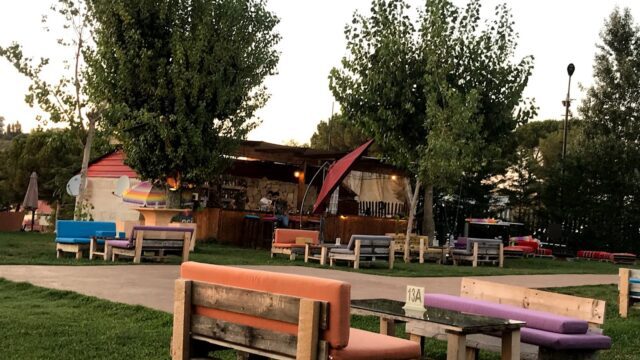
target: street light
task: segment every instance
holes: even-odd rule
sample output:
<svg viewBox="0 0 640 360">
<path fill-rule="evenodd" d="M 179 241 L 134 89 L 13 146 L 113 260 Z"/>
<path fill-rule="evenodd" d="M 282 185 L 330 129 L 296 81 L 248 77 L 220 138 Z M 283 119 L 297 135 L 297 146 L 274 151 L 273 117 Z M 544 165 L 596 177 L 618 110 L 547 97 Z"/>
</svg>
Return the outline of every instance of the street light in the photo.
<svg viewBox="0 0 640 360">
<path fill-rule="evenodd" d="M 571 79 L 575 69 L 574 63 L 570 63 L 567 68 L 567 72 L 569 76 L 567 93 L 566 100 L 562 102 L 566 109 L 565 115 L 563 136 L 562 151 L 562 170 L 564 174 L 564 162 L 566 154 L 567 139 L 568 131 L 568 124 L 569 110 L 571 101 L 570 97 Z"/>
</svg>

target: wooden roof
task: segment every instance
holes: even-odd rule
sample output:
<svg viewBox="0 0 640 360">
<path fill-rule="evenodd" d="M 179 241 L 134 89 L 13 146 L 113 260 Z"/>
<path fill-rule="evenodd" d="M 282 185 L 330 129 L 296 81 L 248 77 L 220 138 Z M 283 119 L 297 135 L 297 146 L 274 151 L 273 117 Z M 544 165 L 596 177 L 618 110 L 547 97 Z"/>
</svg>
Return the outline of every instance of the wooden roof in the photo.
<svg viewBox="0 0 640 360">
<path fill-rule="evenodd" d="M 117 150 L 107 154 L 93 161 L 88 168 L 88 177 L 93 178 L 99 177 L 104 178 L 118 178 L 124 175 L 133 178 L 138 178 L 138 174 L 131 168 L 124 163 L 125 155 L 122 150 Z"/>
</svg>

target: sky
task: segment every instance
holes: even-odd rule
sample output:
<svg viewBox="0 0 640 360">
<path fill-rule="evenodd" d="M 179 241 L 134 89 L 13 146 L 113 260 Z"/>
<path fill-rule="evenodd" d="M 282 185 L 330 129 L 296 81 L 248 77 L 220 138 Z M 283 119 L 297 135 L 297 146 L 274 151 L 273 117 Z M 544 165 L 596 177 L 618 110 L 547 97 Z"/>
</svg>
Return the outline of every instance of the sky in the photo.
<svg viewBox="0 0 640 360">
<path fill-rule="evenodd" d="M 268 0 L 268 6 L 281 20 L 276 30 L 283 36 L 277 48 L 280 53 L 278 74 L 266 79 L 265 83 L 271 96 L 270 101 L 256 114 L 262 124 L 248 135 L 250 139 L 281 143 L 291 139 L 301 143 L 308 142 L 320 120 L 326 120 L 333 112 L 339 112 L 339 104 L 335 103 L 329 88 L 328 74 L 346 54 L 344 27 L 351 20 L 354 10 L 367 14 L 371 0 Z M 572 83 L 571 98 L 581 101 L 584 93 L 583 87 L 592 86 L 592 65 L 600 32 L 605 20 L 615 7 L 630 7 L 636 23 L 640 23 L 640 0 L 506 0 L 507 5 L 511 8 L 519 38 L 514 62 L 529 54 L 535 57 L 533 74 L 525 91 L 525 97 L 534 98 L 539 109 L 537 119 L 559 119 L 565 114 L 561 102 L 566 96 L 568 79 L 566 68 L 569 63 L 574 63 L 576 67 Z M 44 75 L 53 82 L 64 69 L 62 60 L 69 57 L 69 50 L 58 47 L 55 40 L 61 35 L 53 23 L 50 32 L 45 32 L 41 23 L 42 14 L 47 14 L 52 0 L 4 1 L 0 12 L 0 45 L 8 45 L 14 40 L 25 46 L 25 54 L 35 58 L 50 57 L 52 64 Z M 9 123 L 19 120 L 27 131 L 37 126 L 36 116 L 42 112 L 31 108 L 23 100 L 30 83 L 5 61 L 0 59 L 0 113 Z M 496 5 L 505 1 L 483 0 L 483 19 L 490 18 Z M 423 6 L 423 1 L 407 0 L 414 10 Z M 466 0 L 452 0 L 459 6 L 465 5 Z"/>
</svg>

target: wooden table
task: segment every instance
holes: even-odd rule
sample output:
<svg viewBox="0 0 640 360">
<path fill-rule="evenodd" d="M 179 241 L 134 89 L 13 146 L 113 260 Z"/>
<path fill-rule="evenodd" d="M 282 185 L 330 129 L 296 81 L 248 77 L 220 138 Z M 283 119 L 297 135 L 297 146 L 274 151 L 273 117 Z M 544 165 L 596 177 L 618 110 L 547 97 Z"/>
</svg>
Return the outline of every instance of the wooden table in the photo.
<svg viewBox="0 0 640 360">
<path fill-rule="evenodd" d="M 447 338 L 447 360 L 460 360 L 473 359 L 477 356 L 476 349 L 466 348 L 466 336 L 473 334 L 502 334 L 502 360 L 516 360 L 520 358 L 520 328 L 526 324 L 520 321 L 508 320 L 483 316 L 468 314 L 460 312 L 436 308 L 429 308 L 425 312 L 415 311 L 407 311 L 403 309 L 404 303 L 399 301 L 384 299 L 351 300 L 351 314 L 379 316 L 380 320 L 380 334 L 395 336 L 395 321 L 407 322 L 407 331 L 412 341 L 420 342 L 424 348 L 424 333 L 419 329 L 426 328 L 437 328 L 443 330 Z M 408 326 L 411 324 L 417 324 L 420 326 Z"/>
<path fill-rule="evenodd" d="M 342 246 L 341 245 L 330 243 L 317 244 L 317 245 L 310 244 L 306 243 L 305 246 L 305 263 L 309 262 L 309 260 L 318 260 L 320 263 L 320 265 L 326 265 L 327 262 L 329 249 Z M 320 253 L 316 253 L 318 248 L 320 248 Z"/>
<path fill-rule="evenodd" d="M 150 208 L 142 207 L 140 208 L 135 208 L 144 218 L 144 225 L 149 226 L 164 226 L 168 225 L 173 217 L 185 211 L 185 209 L 179 209 L 157 208 Z"/>
</svg>

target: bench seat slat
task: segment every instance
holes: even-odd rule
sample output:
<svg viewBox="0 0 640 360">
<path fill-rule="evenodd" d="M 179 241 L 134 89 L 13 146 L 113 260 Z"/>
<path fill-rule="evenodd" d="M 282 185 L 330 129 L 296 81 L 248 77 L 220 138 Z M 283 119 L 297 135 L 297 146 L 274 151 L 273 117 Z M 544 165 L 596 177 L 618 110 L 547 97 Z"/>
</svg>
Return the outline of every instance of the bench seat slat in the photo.
<svg viewBox="0 0 640 360">
<path fill-rule="evenodd" d="M 221 320 L 193 314 L 191 324 L 191 331 L 194 336 L 201 336 L 212 339 L 226 341 L 230 343 L 265 351 L 270 353 L 274 353 L 292 357 L 296 357 L 297 345 L 297 337 L 289 334 L 246 326 Z"/>
<path fill-rule="evenodd" d="M 300 304 L 300 298 L 234 287 L 224 286 L 195 281 L 194 280 L 192 289 L 193 293 L 193 305 L 233 312 L 246 314 L 252 316 L 294 324 L 298 324 Z"/>
</svg>

